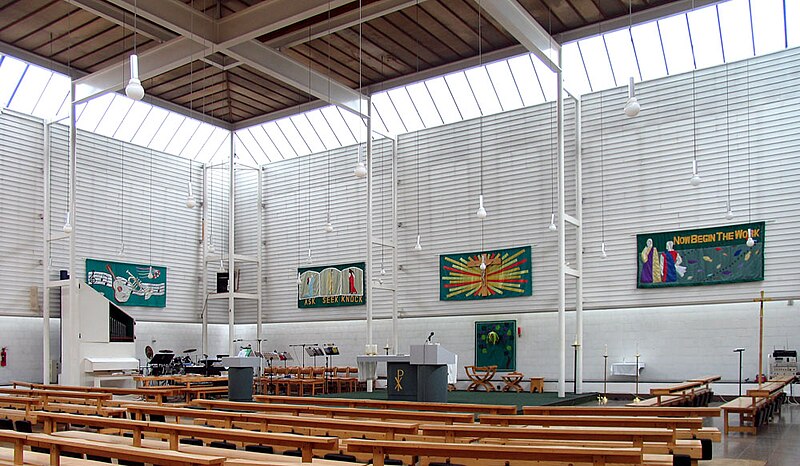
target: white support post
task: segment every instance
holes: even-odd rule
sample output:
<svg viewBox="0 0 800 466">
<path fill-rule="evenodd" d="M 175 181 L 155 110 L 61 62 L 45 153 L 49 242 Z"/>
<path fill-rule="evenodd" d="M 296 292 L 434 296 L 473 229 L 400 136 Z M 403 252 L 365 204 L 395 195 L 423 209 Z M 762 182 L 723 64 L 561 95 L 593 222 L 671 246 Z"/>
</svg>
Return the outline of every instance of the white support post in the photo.
<svg viewBox="0 0 800 466">
<path fill-rule="evenodd" d="M 576 332 L 578 345 L 576 349 L 576 394 L 583 394 L 583 355 L 584 351 L 583 338 L 583 257 L 582 198 L 582 140 L 581 131 L 582 127 L 581 112 L 581 100 L 575 98 L 575 150 L 576 158 L 575 162 L 576 202 L 576 216 L 577 220 L 576 231 L 576 267 L 578 274 L 576 278 Z"/>
<path fill-rule="evenodd" d="M 201 265 L 201 272 L 202 274 L 200 282 L 202 287 L 202 291 L 201 295 L 204 296 L 202 307 L 202 353 L 205 359 L 209 353 L 208 340 L 208 287 L 207 253 L 208 245 L 207 223 L 208 215 L 208 207 L 210 202 L 208 190 L 208 168 L 204 163 L 203 168 L 202 201 L 201 236 L 201 245 L 202 249 L 201 256 L 202 260 Z"/>
<path fill-rule="evenodd" d="M 563 74 L 561 70 L 561 53 L 558 57 L 558 66 L 559 70 L 556 74 L 557 82 L 557 142 L 558 164 L 557 184 L 558 188 L 558 222 L 557 226 L 558 236 L 558 322 L 559 347 L 558 349 L 559 359 L 558 397 L 565 397 L 566 373 L 566 350 L 567 346 L 565 314 L 566 282 L 565 224 L 564 165 L 564 137 L 563 114 L 564 110 L 563 93 Z"/>
<path fill-rule="evenodd" d="M 262 312 L 262 292 L 263 282 L 262 271 L 263 249 L 263 194 L 262 190 L 263 176 L 263 170 L 258 166 L 257 183 L 258 194 L 257 198 L 258 220 L 257 233 L 258 237 L 256 265 L 257 271 L 257 297 L 256 301 L 257 313 L 257 328 L 256 330 L 257 348 L 258 353 L 262 352 L 262 346 L 263 334 L 262 325 L 263 321 Z M 257 387 L 262 388 L 260 377 L 264 375 L 263 366 L 263 358 L 259 356 L 259 370 Z"/>
<path fill-rule="evenodd" d="M 372 152 L 373 148 L 372 139 L 372 112 L 371 95 L 367 99 L 368 108 L 366 152 L 365 161 L 367 168 L 367 184 L 366 231 L 366 242 L 367 250 L 366 255 L 365 278 L 365 291 L 367 300 L 366 319 L 366 336 L 367 344 L 372 344 L 373 340 L 373 276 L 372 278 L 373 260 L 372 245 L 373 238 L 373 194 L 372 190 L 373 182 L 373 167 Z M 367 379 L 367 392 L 373 392 L 373 380 Z"/>
<path fill-rule="evenodd" d="M 229 322 L 229 355 L 232 357 L 238 353 L 235 349 L 234 338 L 235 340 L 235 279 L 234 272 L 235 262 L 234 258 L 235 224 L 235 201 L 234 197 L 235 183 L 235 162 L 234 152 L 235 148 L 234 133 L 230 131 L 229 178 L 229 202 L 228 207 L 229 211 L 228 220 L 228 245 L 227 249 L 228 255 L 228 300 Z"/>
<path fill-rule="evenodd" d="M 50 362 L 50 312 L 49 299 L 50 289 L 49 285 L 50 279 L 49 274 L 50 240 L 51 236 L 50 221 L 50 195 L 51 151 L 50 147 L 51 129 L 49 123 L 44 123 L 43 128 L 44 141 L 43 152 L 43 213 L 42 217 L 43 223 L 43 255 L 42 268 L 43 272 L 42 279 L 42 323 L 43 384 L 50 384 L 49 370 Z"/>
<path fill-rule="evenodd" d="M 365 273 L 367 305 L 366 314 L 366 336 L 367 344 L 373 344 L 373 305 L 374 297 L 372 293 L 373 289 L 373 277 L 372 275 L 373 263 L 372 243 L 373 239 L 373 162 L 372 153 L 373 149 L 372 138 L 372 115 L 371 95 L 367 100 L 368 107 L 367 130 L 366 153 L 365 160 L 367 167 L 367 195 L 366 218 L 367 223 L 366 228 L 366 242 L 367 248 Z"/>
<path fill-rule="evenodd" d="M 398 220 L 397 215 L 398 183 L 397 176 L 397 152 L 398 144 L 397 139 L 392 139 L 392 146 L 392 221 L 391 233 L 392 235 L 392 283 L 393 287 L 392 296 L 392 345 L 394 354 L 398 354 L 399 337 L 398 324 L 398 251 L 397 224 Z"/>
<path fill-rule="evenodd" d="M 70 90 L 69 163 L 69 189 L 68 194 L 70 219 L 72 230 L 69 236 L 69 267 L 69 283 L 68 292 L 69 309 L 65 316 L 62 312 L 61 326 L 62 338 L 62 378 L 59 382 L 65 385 L 80 385 L 79 361 L 79 333 L 78 286 L 76 248 L 77 223 L 76 206 L 76 142 L 77 132 L 76 125 L 75 82 L 72 80 Z"/>
</svg>

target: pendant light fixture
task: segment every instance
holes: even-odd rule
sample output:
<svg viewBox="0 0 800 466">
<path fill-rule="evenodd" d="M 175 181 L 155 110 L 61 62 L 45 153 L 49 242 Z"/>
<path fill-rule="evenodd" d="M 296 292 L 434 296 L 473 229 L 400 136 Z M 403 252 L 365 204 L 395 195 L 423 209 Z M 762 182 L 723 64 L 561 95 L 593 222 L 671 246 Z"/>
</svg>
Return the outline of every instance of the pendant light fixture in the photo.
<svg viewBox="0 0 800 466">
<path fill-rule="evenodd" d="M 488 215 L 484 205 L 483 174 L 483 109 L 479 106 L 480 111 L 479 128 L 479 181 L 480 185 L 479 202 L 479 206 L 476 212 L 477 219 L 484 220 Z M 482 8 L 481 1 L 479 0 L 478 5 L 478 40 L 479 62 L 479 67 L 483 66 L 482 65 Z"/>
<path fill-rule="evenodd" d="M 144 97 L 145 92 L 139 79 L 138 64 L 138 58 L 136 44 L 137 21 L 138 11 L 137 1 L 134 1 L 134 29 L 133 33 L 134 47 L 134 52 L 130 57 L 130 66 L 131 76 L 128 84 L 125 89 L 126 95 L 130 98 L 139 101 Z"/>
<path fill-rule="evenodd" d="M 631 117 L 636 117 L 639 113 L 641 109 L 640 104 L 635 96 L 634 79 L 632 75 L 629 79 L 628 88 L 628 98 L 623 109 L 626 116 Z M 629 6 L 629 36 L 631 40 L 631 46 L 635 48 L 633 41 L 631 30 L 632 26 L 632 0 L 628 0 Z"/>
<path fill-rule="evenodd" d="M 600 201 L 600 219 L 601 237 L 600 250 L 601 258 L 603 259 L 607 258 L 606 247 L 604 237 L 604 116 L 603 112 L 604 108 L 603 104 L 604 100 L 604 94 L 601 90 L 600 95 L 600 110 L 599 114 L 600 126 Z"/>
<path fill-rule="evenodd" d="M 690 184 L 695 187 L 700 185 L 702 181 L 699 173 L 697 161 L 697 136 L 696 113 L 696 73 L 697 65 L 695 56 L 693 52 L 692 57 L 693 61 L 692 78 L 692 118 L 693 148 L 692 171 L 692 176 L 690 179 Z M 694 11 L 694 0 L 692 0 L 692 11 Z M 688 22 L 688 12 L 687 14 L 687 24 Z"/>
</svg>

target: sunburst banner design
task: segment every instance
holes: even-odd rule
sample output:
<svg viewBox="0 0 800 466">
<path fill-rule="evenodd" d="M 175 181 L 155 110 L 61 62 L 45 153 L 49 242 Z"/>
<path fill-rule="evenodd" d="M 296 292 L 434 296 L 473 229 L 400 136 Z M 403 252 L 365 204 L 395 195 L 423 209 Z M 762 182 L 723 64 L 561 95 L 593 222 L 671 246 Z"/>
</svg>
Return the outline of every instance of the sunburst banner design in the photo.
<svg viewBox="0 0 800 466">
<path fill-rule="evenodd" d="M 518 248 L 447 255 L 440 255 L 440 301 L 461 300 L 477 300 L 532 296 L 532 273 L 531 246 Z"/>
</svg>

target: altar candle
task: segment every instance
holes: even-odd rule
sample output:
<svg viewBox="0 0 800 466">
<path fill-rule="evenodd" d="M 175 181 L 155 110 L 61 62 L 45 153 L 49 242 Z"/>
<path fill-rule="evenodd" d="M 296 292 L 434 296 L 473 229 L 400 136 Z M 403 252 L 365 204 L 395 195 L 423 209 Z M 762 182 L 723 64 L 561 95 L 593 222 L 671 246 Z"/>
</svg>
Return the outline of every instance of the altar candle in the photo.
<svg viewBox="0 0 800 466">
<path fill-rule="evenodd" d="M 608 356 L 608 348 L 606 343 L 604 346 L 604 356 Z"/>
</svg>

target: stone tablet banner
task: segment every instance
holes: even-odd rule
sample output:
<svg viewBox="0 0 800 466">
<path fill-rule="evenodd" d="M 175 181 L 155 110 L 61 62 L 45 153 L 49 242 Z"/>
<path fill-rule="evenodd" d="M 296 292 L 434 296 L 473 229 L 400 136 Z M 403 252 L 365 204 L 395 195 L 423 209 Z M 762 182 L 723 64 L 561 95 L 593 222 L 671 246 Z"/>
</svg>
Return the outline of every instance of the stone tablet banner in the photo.
<svg viewBox="0 0 800 466">
<path fill-rule="evenodd" d="M 298 286 L 298 308 L 314 308 L 323 307 L 354 306 L 366 304 L 365 285 L 365 262 L 349 264 L 304 268 L 298 268 L 299 281 Z"/>
<path fill-rule="evenodd" d="M 87 284 L 102 294 L 113 303 L 122 306 L 166 307 L 166 267 L 86 259 Z"/>
<path fill-rule="evenodd" d="M 765 222 L 756 222 L 745 224 L 725 226 L 712 228 L 641 234 L 637 235 L 637 288 L 659 288 L 663 287 L 708 285 L 764 280 L 764 258 Z M 752 247 L 747 245 L 748 228 L 754 243 Z"/>
<path fill-rule="evenodd" d="M 461 300 L 479 300 L 525 296 L 532 296 L 532 273 L 531 246 L 517 248 L 469 253 L 440 255 L 440 301 Z"/>
</svg>

